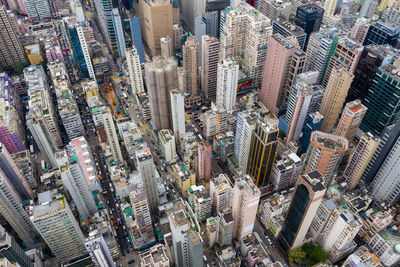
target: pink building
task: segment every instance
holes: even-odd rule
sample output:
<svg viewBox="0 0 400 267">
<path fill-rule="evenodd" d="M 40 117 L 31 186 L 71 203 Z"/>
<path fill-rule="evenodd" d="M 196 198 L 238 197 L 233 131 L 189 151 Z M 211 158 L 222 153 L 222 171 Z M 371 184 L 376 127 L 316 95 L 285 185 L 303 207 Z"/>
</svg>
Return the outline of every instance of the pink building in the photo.
<svg viewBox="0 0 400 267">
<path fill-rule="evenodd" d="M 232 209 L 233 216 L 234 220 L 234 231 L 233 236 L 238 239 L 242 239 L 248 235 L 252 233 L 254 224 L 256 217 L 259 201 L 261 193 L 257 186 L 253 182 L 251 178 L 247 176 L 236 180 L 235 185 L 233 190 Z"/>
<path fill-rule="evenodd" d="M 211 156 L 212 146 L 206 140 L 205 142 L 201 142 L 198 147 L 198 154 L 197 169 L 198 179 L 201 181 L 209 181 L 211 178 Z"/>
<path fill-rule="evenodd" d="M 279 105 L 284 105 L 287 101 L 291 87 L 297 74 L 302 72 L 305 59 L 305 53 L 301 51 L 295 37 L 284 37 L 280 34 L 274 34 L 269 40 L 268 47 L 263 76 L 262 88 L 259 92 L 259 97 L 262 103 L 276 116 L 279 114 Z"/>
</svg>

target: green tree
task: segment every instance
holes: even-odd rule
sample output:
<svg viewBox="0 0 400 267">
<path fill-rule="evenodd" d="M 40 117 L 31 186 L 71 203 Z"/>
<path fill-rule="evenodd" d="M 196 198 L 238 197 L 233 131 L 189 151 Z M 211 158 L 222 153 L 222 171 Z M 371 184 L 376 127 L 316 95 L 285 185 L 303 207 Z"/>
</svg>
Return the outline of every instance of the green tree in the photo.
<svg viewBox="0 0 400 267">
<path fill-rule="evenodd" d="M 282 141 L 286 136 L 285 132 L 283 130 L 279 129 L 279 136 Z"/>
<path fill-rule="evenodd" d="M 306 259 L 307 254 L 306 253 L 302 248 L 294 248 L 296 249 L 292 249 L 289 254 L 289 261 L 290 263 L 294 263 L 298 264 L 302 263 L 304 259 Z"/>
<path fill-rule="evenodd" d="M 311 252 L 308 256 L 307 263 L 311 266 L 312 266 L 318 263 L 323 262 L 327 259 L 328 255 L 328 254 L 322 247 L 318 246 L 314 246 L 311 251 Z"/>
<path fill-rule="evenodd" d="M 23 72 L 24 68 L 28 66 L 28 64 L 24 62 L 17 62 L 15 69 L 16 73 L 18 74 L 22 74 Z"/>
</svg>

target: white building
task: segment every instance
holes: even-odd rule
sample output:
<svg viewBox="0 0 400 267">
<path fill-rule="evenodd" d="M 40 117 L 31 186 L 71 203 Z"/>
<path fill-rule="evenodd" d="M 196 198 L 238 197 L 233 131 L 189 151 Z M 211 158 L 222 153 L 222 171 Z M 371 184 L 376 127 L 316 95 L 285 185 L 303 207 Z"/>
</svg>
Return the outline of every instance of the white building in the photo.
<svg viewBox="0 0 400 267">
<path fill-rule="evenodd" d="M 91 59 L 88 46 L 86 41 L 83 27 L 81 27 L 78 23 L 75 27 L 77 31 L 79 40 L 80 42 L 84 57 L 86 65 L 88 72 L 90 78 L 95 79 L 95 75 Z"/>
<path fill-rule="evenodd" d="M 158 136 L 162 150 L 163 155 L 168 164 L 176 163 L 175 162 L 177 158 L 176 149 L 175 139 L 174 135 L 171 130 L 167 129 L 163 129 L 158 132 Z"/>
<path fill-rule="evenodd" d="M 129 79 L 132 90 L 133 93 L 137 93 L 144 92 L 143 78 L 142 75 L 140 60 L 138 52 L 135 46 L 131 47 L 133 48 L 128 48 L 126 52 L 126 59 L 128 67 L 129 75 Z"/>
<path fill-rule="evenodd" d="M 194 32 L 195 28 L 195 18 L 202 15 L 203 14 L 205 10 L 205 6 L 206 2 L 202 0 L 185 0 L 187 1 L 182 1 L 182 5 L 181 9 L 182 13 L 182 19 L 186 26 L 193 32 Z"/>
<path fill-rule="evenodd" d="M 162 57 L 165 58 L 169 58 L 174 56 L 174 51 L 172 39 L 168 36 L 160 38 L 161 54 Z"/>
<path fill-rule="evenodd" d="M 48 0 L 23 0 L 23 5 L 29 18 L 32 19 L 42 20 L 45 18 L 50 18 L 52 17 L 49 2 Z"/>
<path fill-rule="evenodd" d="M 89 237 L 86 239 L 85 246 L 91 257 L 93 262 L 96 266 L 103 267 L 114 267 L 116 266 L 110 253 L 106 243 L 102 235 L 97 232 L 99 231 L 96 230 L 89 233 Z"/>
<path fill-rule="evenodd" d="M 102 116 L 103 118 L 103 123 L 106 133 L 107 137 L 107 141 L 110 146 L 114 161 L 121 163 L 125 162 L 124 161 L 121 150 L 113 119 L 111 111 L 109 107 L 108 107 L 103 110 Z"/>
<path fill-rule="evenodd" d="M 118 51 L 120 57 L 125 57 L 126 50 L 126 46 L 123 28 L 121 20 L 121 17 L 119 13 L 118 8 L 113 8 L 112 11 L 112 19 L 114 28 L 114 32 L 115 32 Z"/>
<path fill-rule="evenodd" d="M 218 62 L 217 83 L 217 88 L 216 103 L 218 107 L 224 109 L 228 111 L 232 110 L 236 104 L 236 99 L 238 82 L 239 70 L 239 64 L 232 60 L 226 59 Z"/>
<path fill-rule="evenodd" d="M 180 144 L 181 140 L 180 140 L 183 135 L 185 135 L 186 131 L 186 125 L 184 105 L 185 97 L 183 93 L 183 92 L 174 89 L 170 91 L 171 109 L 172 122 L 173 130 L 177 143 Z"/>
<path fill-rule="evenodd" d="M 400 238 L 399 229 L 395 226 L 393 226 L 397 229 L 386 229 L 382 230 L 375 235 L 368 244 L 371 249 L 379 258 L 385 266 L 390 266 L 392 267 L 399 266 L 400 260 Z"/>
<path fill-rule="evenodd" d="M 223 210 L 228 207 L 231 207 L 232 201 L 232 193 L 233 189 L 231 184 L 230 184 L 228 176 L 225 174 L 220 174 L 219 176 L 211 179 L 210 184 L 210 195 L 213 208 L 214 212 L 217 213 Z"/>
<path fill-rule="evenodd" d="M 235 139 L 234 158 L 237 164 L 238 164 L 239 170 L 245 173 L 247 169 L 248 160 L 252 133 L 255 128 L 257 120 L 257 116 L 255 112 L 250 111 L 246 111 L 238 112 L 237 116 L 236 131 Z"/>
<path fill-rule="evenodd" d="M 60 194 L 56 191 L 46 191 L 38 194 L 38 204 L 31 207 L 31 220 L 39 232 L 41 236 L 48 245 L 53 253 L 61 263 L 65 263 L 81 257 L 88 254 L 87 253 L 84 243 L 84 236 L 64 196 Z"/>
</svg>

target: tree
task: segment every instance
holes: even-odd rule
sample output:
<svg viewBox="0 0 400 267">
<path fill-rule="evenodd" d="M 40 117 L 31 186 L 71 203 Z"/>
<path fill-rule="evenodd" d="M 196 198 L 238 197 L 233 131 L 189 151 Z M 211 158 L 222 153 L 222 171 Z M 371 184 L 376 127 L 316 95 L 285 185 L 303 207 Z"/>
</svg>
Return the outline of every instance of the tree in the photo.
<svg viewBox="0 0 400 267">
<path fill-rule="evenodd" d="M 304 259 L 306 259 L 307 254 L 306 253 L 302 248 L 294 248 L 296 249 L 292 249 L 289 254 L 289 262 L 291 263 L 295 262 L 294 263 L 298 264 L 302 263 Z"/>
<path fill-rule="evenodd" d="M 23 72 L 24 68 L 28 66 L 28 64 L 24 62 L 17 62 L 15 69 L 16 73 L 18 74 L 22 74 Z"/>
<path fill-rule="evenodd" d="M 328 254 L 322 247 L 318 246 L 314 246 L 312 249 L 311 253 L 308 256 L 307 263 L 311 266 L 321 262 L 323 262 L 327 259 L 328 255 Z"/>
<path fill-rule="evenodd" d="M 282 141 L 286 136 L 285 132 L 283 130 L 279 129 L 279 136 Z"/>
</svg>

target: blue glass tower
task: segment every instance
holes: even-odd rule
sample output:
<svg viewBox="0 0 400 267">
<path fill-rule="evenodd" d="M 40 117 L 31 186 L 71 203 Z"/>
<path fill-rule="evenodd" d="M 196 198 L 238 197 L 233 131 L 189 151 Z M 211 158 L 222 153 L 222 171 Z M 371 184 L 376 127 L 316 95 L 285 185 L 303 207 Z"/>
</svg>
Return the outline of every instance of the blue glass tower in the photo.
<svg viewBox="0 0 400 267">
<path fill-rule="evenodd" d="M 306 120 L 305 126 L 304 126 L 301 138 L 299 140 L 299 144 L 297 152 L 297 155 L 300 156 L 306 152 L 310 144 L 310 140 L 311 134 L 313 131 L 317 131 L 321 128 L 323 120 L 323 116 L 318 112 L 316 112 L 309 115 Z"/>
<path fill-rule="evenodd" d="M 73 59 L 75 67 L 77 68 L 79 72 L 79 76 L 82 78 L 89 78 L 89 74 L 86 63 L 83 51 L 78 35 L 78 33 L 75 27 L 66 25 L 66 28 L 68 32 L 68 35 L 72 50 L 73 50 Z"/>
<path fill-rule="evenodd" d="M 144 54 L 144 50 L 143 45 L 142 36 L 141 32 L 140 27 L 139 17 L 134 17 L 129 19 L 131 32 L 132 36 L 132 40 L 138 52 L 141 64 L 142 63 L 144 63 L 145 59 Z"/>
</svg>

